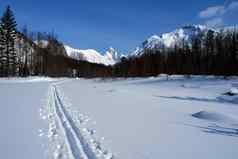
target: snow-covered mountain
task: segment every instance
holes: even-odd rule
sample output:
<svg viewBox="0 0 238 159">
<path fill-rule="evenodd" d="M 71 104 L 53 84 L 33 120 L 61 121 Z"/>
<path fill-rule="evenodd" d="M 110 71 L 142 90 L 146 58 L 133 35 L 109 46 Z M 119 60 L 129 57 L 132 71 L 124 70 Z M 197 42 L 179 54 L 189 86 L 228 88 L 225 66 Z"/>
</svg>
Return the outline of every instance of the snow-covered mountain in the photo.
<svg viewBox="0 0 238 159">
<path fill-rule="evenodd" d="M 167 49 L 174 48 L 176 44 L 179 48 L 179 46 L 182 46 L 183 42 L 191 42 L 194 37 L 202 33 L 204 33 L 210 30 L 215 31 L 213 28 L 210 28 L 206 26 L 200 25 L 189 25 L 180 28 L 168 33 L 165 33 L 159 36 L 160 35 L 154 35 L 149 38 L 143 42 L 141 46 L 137 47 L 130 55 L 138 55 L 142 54 L 144 49 L 155 49 L 153 48 L 162 49 Z"/>
<path fill-rule="evenodd" d="M 85 50 L 75 49 L 67 45 L 65 45 L 65 48 L 68 56 L 73 58 L 76 59 L 87 61 L 93 63 L 95 63 L 107 65 L 111 65 L 115 64 L 118 59 L 119 59 L 119 55 L 118 54 L 114 49 L 110 47 L 107 52 L 103 55 L 95 50 L 93 49 L 89 49 Z"/>
<path fill-rule="evenodd" d="M 41 40 L 39 41 L 38 40 L 34 41 L 35 44 L 41 48 L 46 48 L 48 46 L 49 42 L 48 40 Z"/>
<path fill-rule="evenodd" d="M 161 35 L 154 35 L 150 37 L 142 43 L 142 44 L 129 54 L 129 56 L 134 56 L 142 54 L 145 49 L 151 49 L 155 48 L 160 49 L 169 49 L 174 48 L 176 44 L 178 47 L 183 45 L 184 42 L 191 42 L 194 37 L 202 33 L 204 33 L 210 30 L 216 31 L 212 28 L 208 28 L 207 26 L 199 25 L 189 25 L 180 28 L 168 33 L 165 33 Z M 95 50 L 92 49 L 86 50 L 75 49 L 65 44 L 65 48 L 68 55 L 69 56 L 76 59 L 84 60 L 89 62 L 103 64 L 108 65 L 112 65 L 119 61 L 121 57 L 126 56 L 124 55 L 120 55 L 111 47 L 106 51 L 104 55 L 103 55 Z"/>
</svg>

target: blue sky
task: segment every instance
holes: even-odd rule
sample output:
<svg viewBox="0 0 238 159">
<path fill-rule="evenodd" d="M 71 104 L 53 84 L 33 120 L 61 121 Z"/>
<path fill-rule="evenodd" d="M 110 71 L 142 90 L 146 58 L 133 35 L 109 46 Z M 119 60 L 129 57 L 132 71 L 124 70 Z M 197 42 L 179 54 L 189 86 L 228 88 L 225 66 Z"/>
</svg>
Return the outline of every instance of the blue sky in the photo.
<svg viewBox="0 0 238 159">
<path fill-rule="evenodd" d="M 238 24 L 237 12 L 238 8 L 238 1 L 208 0 L 190 1 L 192 0 L 165 0 L 94 0 L 40 0 L 0 0 L 0 10 L 1 14 L 7 4 L 11 5 L 18 23 L 18 28 L 20 28 L 24 25 L 27 25 L 32 31 L 55 31 L 61 41 L 73 47 L 82 49 L 93 48 L 103 53 L 108 47 L 112 46 L 120 52 L 126 53 L 133 49 L 148 37 L 154 34 L 159 34 L 165 32 L 171 31 L 186 24 L 196 24 L 219 25 L 231 25 Z"/>
</svg>

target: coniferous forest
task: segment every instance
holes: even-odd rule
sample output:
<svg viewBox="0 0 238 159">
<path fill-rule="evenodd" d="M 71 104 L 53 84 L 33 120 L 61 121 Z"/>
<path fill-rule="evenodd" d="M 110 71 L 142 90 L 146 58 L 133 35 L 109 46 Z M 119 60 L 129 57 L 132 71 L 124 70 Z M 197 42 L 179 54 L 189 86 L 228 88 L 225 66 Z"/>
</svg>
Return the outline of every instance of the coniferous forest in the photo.
<svg viewBox="0 0 238 159">
<path fill-rule="evenodd" d="M 153 49 L 149 49 L 145 50 L 143 54 L 137 57 L 124 58 L 118 63 L 114 66 L 113 71 L 114 76 L 121 76 L 125 77 L 132 76 L 155 76 L 163 73 L 171 75 L 174 74 L 195 75 L 214 75 L 225 76 L 238 75 L 238 33 L 234 26 L 233 31 L 219 32 L 208 31 L 207 34 L 198 36 L 193 39 L 191 44 L 183 43 L 182 47 L 175 46 L 175 48 L 170 50 Z"/>
<path fill-rule="evenodd" d="M 67 54 L 63 44 L 59 41 L 54 33 L 30 32 L 26 26 L 20 30 L 17 29 L 17 24 L 10 6 L 8 6 L 1 17 L 0 28 L 0 77 L 11 77 L 18 76 L 23 77 L 30 76 L 75 77 L 133 77 L 156 76 L 159 74 L 181 74 L 189 76 L 190 75 L 214 75 L 227 76 L 238 75 L 238 31 L 236 27 L 227 31 L 223 31 L 217 32 L 213 31 L 209 31 L 205 34 L 198 35 L 192 39 L 192 43 L 188 43 L 184 42 L 182 46 L 176 46 L 172 49 L 166 49 L 156 48 L 143 50 L 143 55 L 123 57 L 114 66 L 106 66 L 102 64 L 97 64 L 71 58 Z M 48 44 L 44 44 L 46 40 Z"/>
</svg>

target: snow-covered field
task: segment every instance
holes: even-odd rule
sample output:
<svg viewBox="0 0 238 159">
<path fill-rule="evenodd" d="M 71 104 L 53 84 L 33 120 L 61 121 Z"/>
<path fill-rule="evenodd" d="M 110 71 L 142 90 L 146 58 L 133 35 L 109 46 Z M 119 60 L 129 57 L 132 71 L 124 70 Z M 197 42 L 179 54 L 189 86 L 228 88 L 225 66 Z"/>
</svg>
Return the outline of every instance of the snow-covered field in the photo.
<svg viewBox="0 0 238 159">
<path fill-rule="evenodd" d="M 39 159 L 46 158 L 46 154 L 43 146 L 49 142 L 41 137 L 41 129 L 46 128 L 48 124 L 40 119 L 40 108 L 44 103 L 49 85 L 50 85 L 47 79 L 33 78 L 29 78 L 27 79 L 0 79 L 0 104 L 1 108 L 0 115 L 0 152 L 1 158 L 8 159 L 31 159 L 29 158 Z"/>
<path fill-rule="evenodd" d="M 65 158 L 104 159 L 155 159 L 159 158 L 170 159 L 179 158 L 216 159 L 237 158 L 238 136 L 238 78 L 227 80 L 221 78 L 197 76 L 187 80 L 181 76 L 174 76 L 167 79 L 163 76 L 154 78 L 116 79 L 61 79 L 39 78 L 0 80 L 0 98 L 2 109 L 0 116 L 1 121 L 0 146 L 0 155 L 7 159 L 27 158 Z"/>
</svg>

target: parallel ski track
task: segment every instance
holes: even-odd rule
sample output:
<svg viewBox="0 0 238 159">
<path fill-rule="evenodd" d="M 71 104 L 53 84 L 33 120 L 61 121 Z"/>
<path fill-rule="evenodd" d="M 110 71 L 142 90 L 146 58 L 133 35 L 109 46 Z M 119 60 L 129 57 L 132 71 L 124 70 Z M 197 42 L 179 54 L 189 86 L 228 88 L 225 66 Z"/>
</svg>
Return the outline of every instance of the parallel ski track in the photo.
<svg viewBox="0 0 238 159">
<path fill-rule="evenodd" d="M 52 103 L 55 108 L 56 115 L 60 124 L 60 126 L 64 134 L 66 139 L 66 143 L 71 154 L 74 159 L 98 159 L 97 155 L 95 153 L 90 146 L 82 134 L 81 130 L 75 125 L 75 122 L 74 122 L 65 108 L 63 103 L 59 95 L 57 88 L 56 84 L 52 85 L 52 97 L 53 95 L 52 102 L 54 103 Z"/>
</svg>

